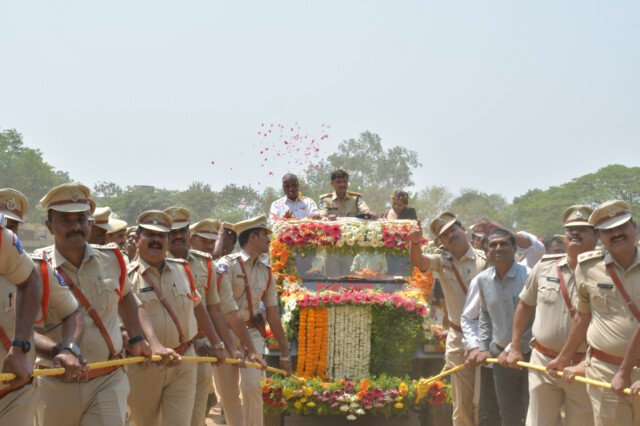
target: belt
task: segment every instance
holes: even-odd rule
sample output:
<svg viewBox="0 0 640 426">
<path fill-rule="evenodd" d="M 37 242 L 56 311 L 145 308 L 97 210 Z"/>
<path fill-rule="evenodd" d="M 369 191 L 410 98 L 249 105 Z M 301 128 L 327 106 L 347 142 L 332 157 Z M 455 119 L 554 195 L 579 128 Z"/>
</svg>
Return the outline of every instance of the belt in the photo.
<svg viewBox="0 0 640 426">
<path fill-rule="evenodd" d="M 32 383 L 33 379 L 33 377 L 31 377 L 28 382 L 20 386 L 15 388 L 11 388 L 10 386 L 0 389 L 0 399 L 1 399 L 5 396 L 11 393 L 19 390 L 28 385 Z"/>
<path fill-rule="evenodd" d="M 449 327 L 455 331 L 460 332 L 458 333 L 463 333 L 463 331 L 461 327 L 455 324 L 451 323 L 450 322 Z"/>
<path fill-rule="evenodd" d="M 623 358 L 601 351 L 590 346 L 589 351 L 591 356 L 599 360 L 612 364 L 619 366 L 622 364 Z M 640 367 L 640 358 L 633 364 L 637 367 Z"/>
<path fill-rule="evenodd" d="M 111 367 L 107 367 L 89 370 L 88 373 L 75 379 L 66 379 L 63 375 L 57 376 L 50 376 L 61 381 L 68 382 L 83 382 L 90 381 L 96 378 L 104 376 L 112 373 L 120 369 L 122 366 L 113 366 Z M 48 369 L 53 368 L 47 366 L 41 365 L 37 365 L 37 369 Z"/>
<path fill-rule="evenodd" d="M 546 357 L 555 358 L 560 354 L 540 344 L 539 342 L 535 341 L 533 348 Z M 571 360 L 571 363 L 578 363 L 582 361 L 585 357 L 585 353 L 575 353 Z"/>
<path fill-rule="evenodd" d="M 193 338 L 195 339 L 189 340 L 191 341 L 184 342 L 177 347 L 173 349 L 174 351 L 180 355 L 184 355 L 187 351 L 193 344 L 197 337 L 197 336 Z"/>
</svg>

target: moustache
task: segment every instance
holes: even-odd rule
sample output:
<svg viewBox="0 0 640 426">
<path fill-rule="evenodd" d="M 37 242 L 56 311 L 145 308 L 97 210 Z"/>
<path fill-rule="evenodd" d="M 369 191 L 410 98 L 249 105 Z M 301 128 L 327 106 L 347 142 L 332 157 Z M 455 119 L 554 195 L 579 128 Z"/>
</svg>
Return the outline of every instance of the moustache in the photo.
<svg viewBox="0 0 640 426">
<path fill-rule="evenodd" d="M 68 233 L 67 232 L 66 237 L 67 239 L 76 236 L 80 236 L 84 237 L 85 236 L 84 232 L 80 231 L 72 231 Z"/>
<path fill-rule="evenodd" d="M 148 243 L 147 247 L 150 248 L 158 249 L 162 249 L 162 244 L 157 242 L 152 242 Z"/>
</svg>

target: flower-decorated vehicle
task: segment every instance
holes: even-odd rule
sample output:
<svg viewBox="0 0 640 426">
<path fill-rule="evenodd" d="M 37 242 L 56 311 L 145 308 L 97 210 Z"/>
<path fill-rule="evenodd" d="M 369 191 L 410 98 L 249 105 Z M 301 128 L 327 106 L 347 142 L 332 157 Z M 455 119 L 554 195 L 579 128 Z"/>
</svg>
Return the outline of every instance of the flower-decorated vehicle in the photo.
<svg viewBox="0 0 640 426">
<path fill-rule="evenodd" d="M 437 341 L 434 335 L 439 326 L 430 314 L 429 298 L 434 281 L 432 276 L 411 267 L 408 257 L 409 233 L 416 222 L 404 220 L 375 221 L 347 218 L 337 221 L 295 220 L 278 220 L 272 228 L 271 261 L 273 275 L 280 288 L 283 307 L 282 321 L 296 358 L 295 369 L 296 378 L 281 380 L 273 378 L 264 382 L 263 397 L 266 407 L 303 415 L 344 415 L 351 419 L 366 415 L 398 416 L 406 414 L 409 406 L 416 404 L 417 398 L 430 404 L 440 404 L 446 401 L 446 385 L 439 383 L 438 398 L 428 397 L 438 389 L 423 389 L 420 399 L 416 382 L 410 377 L 416 358 L 424 358 L 423 345 Z M 277 355 L 278 349 L 269 343 L 270 354 Z"/>
</svg>

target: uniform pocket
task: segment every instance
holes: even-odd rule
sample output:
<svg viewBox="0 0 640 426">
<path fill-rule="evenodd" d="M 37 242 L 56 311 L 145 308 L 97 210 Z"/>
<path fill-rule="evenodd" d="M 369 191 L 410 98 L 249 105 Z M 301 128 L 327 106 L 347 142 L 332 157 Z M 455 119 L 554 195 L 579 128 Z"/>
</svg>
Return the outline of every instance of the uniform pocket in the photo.
<svg viewBox="0 0 640 426">
<path fill-rule="evenodd" d="M 592 306 L 595 311 L 601 314 L 610 314 L 612 308 L 613 294 L 608 294 L 600 291 L 593 294 L 590 301 Z"/>
<path fill-rule="evenodd" d="M 118 280 L 111 278 L 104 278 L 100 279 L 97 279 L 95 283 L 99 299 L 92 304 L 98 313 L 103 314 L 115 309 L 117 312 L 117 306 L 119 301 L 119 297 L 117 292 L 119 289 L 119 284 Z"/>
<path fill-rule="evenodd" d="M 555 286 L 551 287 L 552 286 L 541 286 L 538 290 L 539 295 L 538 300 L 546 304 L 551 304 L 555 303 L 558 299 L 560 291 L 559 287 Z"/>
</svg>

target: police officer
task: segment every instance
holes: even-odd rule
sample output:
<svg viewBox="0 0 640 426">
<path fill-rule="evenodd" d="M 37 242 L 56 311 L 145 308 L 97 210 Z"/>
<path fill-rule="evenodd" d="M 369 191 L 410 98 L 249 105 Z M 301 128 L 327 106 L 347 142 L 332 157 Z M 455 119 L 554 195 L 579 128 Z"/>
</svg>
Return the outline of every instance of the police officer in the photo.
<svg viewBox="0 0 640 426">
<path fill-rule="evenodd" d="M 533 333 L 534 341 L 530 362 L 547 367 L 548 362 L 557 357 L 568 336 L 570 327 L 577 312 L 578 299 L 574 273 L 580 254 L 594 250 L 599 234 L 587 220 L 593 209 L 583 205 L 573 205 L 563 212 L 565 254 L 546 254 L 530 273 L 524 288 L 520 295 L 520 301 L 515 311 L 511 349 L 506 359 L 512 368 L 519 368 L 516 363 L 524 359 L 521 346 L 521 339 L 534 313 Z M 530 370 L 528 374 L 530 399 L 527 417 L 527 425 L 538 425 L 543 426 L 561 423 L 560 413 L 563 404 L 565 408 L 565 425 L 586 426 L 593 424 L 593 413 L 585 385 L 563 381 L 538 371 Z M 571 367 L 574 374 L 584 375 L 584 360 L 587 343 L 583 343 L 571 362 L 581 367 Z"/>
<path fill-rule="evenodd" d="M 106 244 L 115 243 L 123 251 L 125 250 L 125 246 L 127 239 L 127 222 L 123 220 L 111 217 L 110 216 L 108 223 L 110 230 L 106 234 Z"/>
<path fill-rule="evenodd" d="M 460 324 L 460 320 L 466 297 L 471 280 L 486 267 L 486 258 L 484 252 L 471 247 L 466 237 L 466 231 L 453 213 L 446 211 L 436 216 L 430 224 L 430 230 L 440 241 L 445 251 L 437 254 L 423 254 L 421 249 L 422 229 L 418 224 L 413 228 L 410 234 L 410 245 L 409 254 L 412 265 L 423 271 L 429 270 L 437 273 L 440 278 L 445 298 L 450 326 L 448 332 L 446 342 L 445 362 L 447 369 L 465 362 L 465 349 L 463 343 L 463 334 Z M 453 425 L 473 425 L 474 421 L 473 399 L 475 371 L 471 368 L 466 368 L 451 377 L 453 396 Z M 478 347 L 471 352 L 479 353 Z"/>
<path fill-rule="evenodd" d="M 243 356 L 234 346 L 225 318 L 220 309 L 220 303 L 216 283 L 216 269 L 210 254 L 190 248 L 190 237 L 189 233 L 190 213 L 186 208 L 172 207 L 163 211 L 172 217 L 173 223 L 169 236 L 169 249 L 167 253 L 167 258 L 179 258 L 188 262 L 198 293 L 202 296 L 208 315 L 213 307 L 217 307 L 217 315 L 209 316 L 215 327 L 217 344 L 213 346 L 214 356 L 219 357 L 220 362 L 227 356 L 223 349 L 228 346 L 234 358 Z M 208 395 L 214 392 L 213 385 L 213 371 L 210 363 L 198 363 L 197 370 L 196 391 L 191 422 L 191 426 L 202 426 L 205 422 Z M 211 343 L 205 338 L 203 333 L 198 333 L 197 339 L 194 344 L 196 355 L 205 356 L 211 351 Z M 206 221 L 196 223 L 195 231 L 207 237 L 217 235 L 212 233 L 213 225 Z M 212 250 L 214 244 L 210 244 Z"/>
<path fill-rule="evenodd" d="M 4 307 L 0 316 L 0 355 L 4 362 L 2 371 L 15 374 L 17 378 L 0 385 L 0 423 L 8 425 L 33 425 L 33 412 L 36 402 L 36 391 L 30 384 L 30 377 L 33 366 L 34 351 L 31 347 L 33 340 L 33 325 L 38 312 L 41 295 L 41 284 L 31 260 L 24 252 L 17 235 L 4 227 L 4 213 L 21 215 L 23 208 L 18 206 L 18 200 L 14 197 L 0 202 L 2 213 L 0 213 L 0 286 Z M 17 286 L 12 289 L 6 286 Z"/>
<path fill-rule="evenodd" d="M 93 220 L 91 220 L 92 224 L 89 239 L 89 244 L 105 245 L 107 242 L 106 234 L 113 230 L 109 222 L 111 211 L 111 207 L 96 207 L 92 215 Z"/>
<path fill-rule="evenodd" d="M 334 220 L 339 217 L 355 217 L 359 215 L 366 215 L 375 220 L 376 214 L 369 209 L 361 194 L 352 191 L 348 191 L 349 173 L 342 169 L 337 169 L 331 173 L 331 184 L 335 191 L 324 194 L 320 198 L 320 206 L 318 214 L 325 217 L 330 220 Z"/>
<path fill-rule="evenodd" d="M 69 288 L 82 307 L 85 325 L 85 331 L 76 355 L 82 354 L 88 363 L 119 358 L 124 344 L 120 326 L 120 320 L 131 338 L 128 342 L 128 351 L 133 355 L 151 356 L 153 352 L 162 353 L 158 348 L 150 348 L 142 333 L 135 297 L 131 291 L 132 285 L 126 276 L 125 264 L 116 246 L 93 246 L 86 243 L 90 232 L 89 217 L 95 206 L 88 187 L 78 183 L 66 183 L 50 190 L 40 201 L 47 213 L 46 227 L 55 237 L 55 245 L 36 251 L 46 257 L 61 279 Z M 38 377 L 39 404 L 38 418 L 42 425 L 123 425 L 125 420 L 126 400 L 129 390 L 127 377 L 122 368 L 111 367 L 93 370 L 72 382 L 64 377 Z M 46 335 L 58 344 L 63 344 L 62 336 L 55 330 Z"/>
<path fill-rule="evenodd" d="M 128 371 L 132 391 L 128 400 L 133 420 L 137 426 L 158 425 L 189 425 L 194 404 L 197 367 L 196 363 L 178 363 L 180 355 L 195 355 L 193 345 L 199 327 L 214 347 L 220 343 L 196 287 L 192 272 L 187 262 L 181 259 L 172 259 L 165 257 L 169 246 L 168 240 L 173 221 L 167 213 L 157 210 L 143 212 L 138 218 L 138 257 L 129 266 L 128 273 L 133 283 L 133 289 L 149 317 L 142 318 L 143 329 L 155 329 L 159 343 L 173 349 L 174 360 L 160 369 L 148 366 L 133 365 Z M 213 351 L 207 351 L 209 357 L 215 355 Z"/>
<path fill-rule="evenodd" d="M 267 321 L 282 350 L 280 361 L 281 366 L 290 371 L 290 355 L 279 315 L 277 295 L 270 268 L 263 260 L 263 256 L 268 253 L 271 232 L 267 225 L 267 218 L 263 215 L 235 224 L 241 251 L 224 257 L 218 263 L 219 271 L 222 275 L 220 293 L 223 311 L 228 316 L 233 316 L 235 312 L 239 312 L 241 320 L 245 322 L 244 333 L 248 330 L 254 348 L 262 351 L 264 346 L 265 330 L 265 320 L 259 312 L 260 300 L 265 304 Z M 228 422 L 232 426 L 261 426 L 263 422 L 263 412 L 262 389 L 260 384 L 261 372 L 255 369 L 231 369 L 224 366 L 214 367 L 214 373 Z M 238 331 L 232 326 L 234 333 L 238 337 Z M 240 387 L 238 387 L 238 371 L 240 376 Z M 240 402 L 239 393 L 242 392 L 242 405 Z"/>
<path fill-rule="evenodd" d="M 589 348 L 586 361 L 586 374 L 588 378 L 608 382 L 612 380 L 622 362 L 629 343 L 640 320 L 639 302 L 640 296 L 640 258 L 636 244 L 637 227 L 626 201 L 614 200 L 600 204 L 589 217 L 589 223 L 599 231 L 600 239 L 605 249 L 583 253 L 578 258 L 578 265 L 575 272 L 579 301 L 578 305 L 579 319 L 572 327 L 567 341 L 559 355 L 547 367 L 551 370 L 561 370 L 567 366 L 586 338 Z M 630 399 L 591 385 L 587 390 L 593 407 L 595 425 L 640 425 L 640 400 Z M 636 369 L 631 375 L 635 381 L 640 377 Z M 637 359 L 631 362 L 637 365 Z"/>
</svg>

